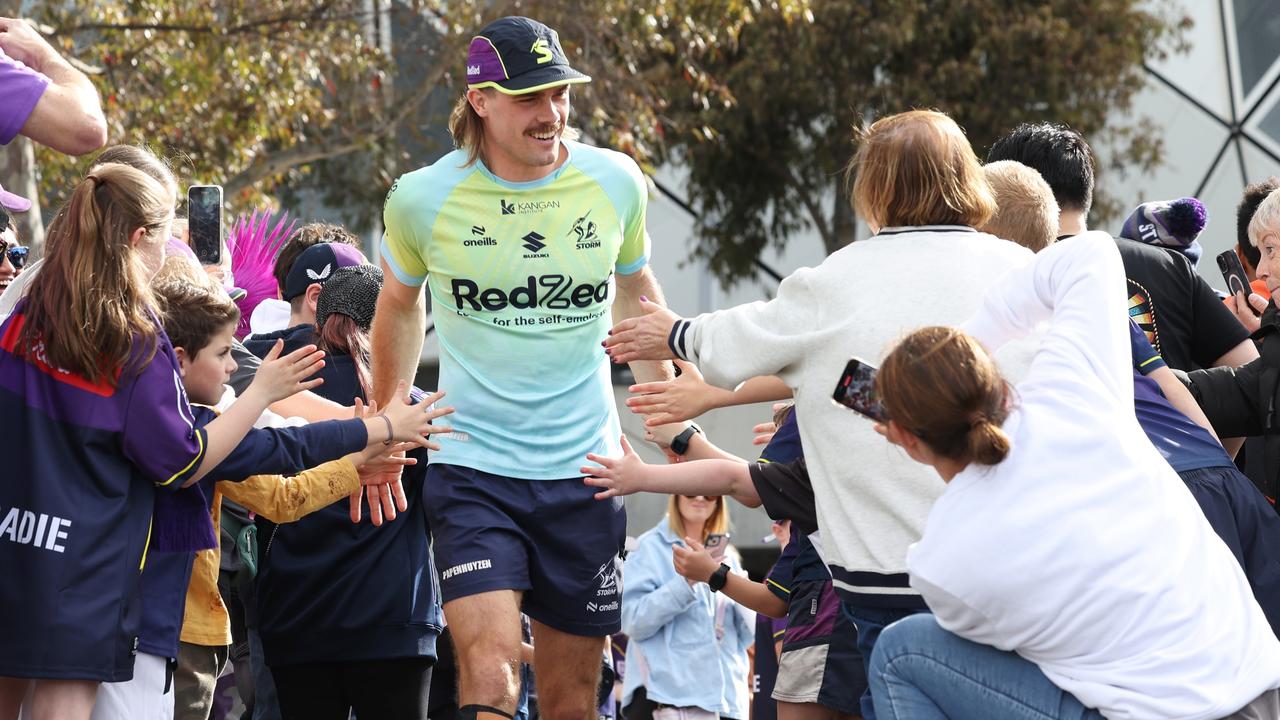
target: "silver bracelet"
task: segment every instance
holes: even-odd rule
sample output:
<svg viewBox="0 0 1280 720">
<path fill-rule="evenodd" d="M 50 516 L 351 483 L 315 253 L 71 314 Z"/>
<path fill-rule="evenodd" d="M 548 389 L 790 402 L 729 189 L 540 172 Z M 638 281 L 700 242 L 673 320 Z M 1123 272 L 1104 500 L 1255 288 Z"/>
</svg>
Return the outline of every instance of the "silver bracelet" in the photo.
<svg viewBox="0 0 1280 720">
<path fill-rule="evenodd" d="M 383 443 L 384 446 L 391 446 L 394 437 L 393 426 L 388 416 L 384 414 L 381 414 L 377 416 L 382 418 L 386 424 L 388 433 L 388 438 Z"/>
</svg>

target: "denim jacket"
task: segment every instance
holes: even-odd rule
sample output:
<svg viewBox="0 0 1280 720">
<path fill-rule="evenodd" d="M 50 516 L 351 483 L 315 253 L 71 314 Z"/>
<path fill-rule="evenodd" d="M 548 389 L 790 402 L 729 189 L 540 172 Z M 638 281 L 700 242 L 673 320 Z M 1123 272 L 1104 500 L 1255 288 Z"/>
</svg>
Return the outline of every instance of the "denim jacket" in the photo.
<svg viewBox="0 0 1280 720">
<path fill-rule="evenodd" d="M 747 675 L 748 669 L 747 648 L 754 642 L 754 613 L 718 593 L 713 593 L 705 583 L 690 584 L 674 570 L 671 548 L 678 540 L 665 518 L 640 537 L 635 551 L 628 555 L 623 569 L 622 630 L 629 636 L 622 705 L 629 704 L 637 687 L 645 687 L 649 701 L 675 706 L 693 706 L 731 718 L 746 719 L 748 711 Z M 741 572 L 737 560 L 730 553 L 725 560 L 735 571 Z"/>
</svg>

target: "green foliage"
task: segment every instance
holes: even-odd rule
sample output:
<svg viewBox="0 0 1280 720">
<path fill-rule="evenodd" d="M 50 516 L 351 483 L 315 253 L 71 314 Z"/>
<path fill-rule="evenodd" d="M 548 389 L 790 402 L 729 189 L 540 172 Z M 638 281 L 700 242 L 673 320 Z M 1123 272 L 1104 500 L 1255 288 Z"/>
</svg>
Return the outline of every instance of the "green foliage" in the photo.
<svg viewBox="0 0 1280 720">
<path fill-rule="evenodd" d="M 624 64 L 610 72 L 624 75 L 622 97 L 602 105 L 606 108 L 631 105 L 631 112 L 596 115 L 596 125 L 653 162 L 673 160 L 688 167 L 690 200 L 699 215 L 697 252 L 726 280 L 754 272 L 751 263 L 768 244 L 780 246 L 801 227 L 816 228 L 829 252 L 853 240 L 856 232 L 842 173 L 856 146 L 856 129 L 881 116 L 919 107 L 947 111 L 964 127 L 980 157 L 993 140 L 1022 121 L 1061 121 L 1083 132 L 1094 144 L 1115 146 L 1126 161 L 1151 166 L 1160 147 L 1142 128 L 1113 125 L 1144 81 L 1142 63 L 1175 48 L 1189 20 L 1140 0 L 867 0 L 778 3 L 690 0 L 658 3 L 666 12 L 618 19 L 622 39 L 605 39 Z M 1104 213 L 1115 206 L 1103 181 L 1097 211 Z"/>
<path fill-rule="evenodd" d="M 435 38 L 428 7 L 399 5 L 382 18 L 370 12 L 362 0 L 342 0 L 320 3 L 303 0 L 235 0 L 213 3 L 202 0 L 76 0 L 43 4 L 36 17 L 64 53 L 90 73 L 103 98 L 111 143 L 145 144 L 174 161 L 181 180 L 223 183 L 229 203 L 247 208 L 304 179 L 313 162 L 359 154 L 367 176 L 377 177 L 392 144 L 386 141 L 400 123 L 410 118 L 445 74 L 435 71 L 436 52 L 453 47 L 447 39 Z M 414 27 L 414 20 L 422 32 L 402 39 L 428 69 L 413 87 L 391 87 L 394 64 L 377 42 L 377 24 L 391 21 Z M 84 173 L 83 162 L 42 149 L 40 159 L 44 199 L 57 202 L 70 181 Z"/>
<path fill-rule="evenodd" d="M 854 148 L 855 129 L 884 114 L 925 107 L 948 111 L 966 130 L 980 156 L 993 139 L 1020 121 L 1063 121 L 1139 165 L 1151 165 L 1160 148 L 1143 129 L 1113 124 L 1143 82 L 1142 63 L 1175 48 L 1188 21 L 1145 0 L 540 0 L 536 3 L 428 0 L 391 3 L 386 13 L 370 16 L 364 0 L 225 0 L 69 0 L 43 4 L 37 16 L 65 52 L 89 69 L 104 98 L 112 142 L 144 143 L 179 161 L 184 179 L 223 183 L 238 211 L 303 188 L 318 188 L 326 200 L 344 209 L 357 230 L 372 226 L 393 178 L 430 160 L 449 105 L 462 89 L 462 53 L 471 35 L 488 20 L 508 13 L 529 14 L 558 29 L 571 61 L 596 79 L 575 89 L 576 122 L 595 140 L 630 153 L 648 170 L 670 161 L 687 167 L 689 199 L 699 215 L 697 252 L 726 280 L 753 273 L 752 261 L 769 245 L 781 246 L 801 228 L 816 228 L 829 252 L 854 239 L 856 230 L 842 175 Z M 83 163 L 41 150 L 44 199 L 58 202 L 69 181 L 83 174 Z M 395 28 L 394 57 L 375 38 L 387 24 Z M 1111 208 L 1104 181 L 1096 212 Z"/>
</svg>

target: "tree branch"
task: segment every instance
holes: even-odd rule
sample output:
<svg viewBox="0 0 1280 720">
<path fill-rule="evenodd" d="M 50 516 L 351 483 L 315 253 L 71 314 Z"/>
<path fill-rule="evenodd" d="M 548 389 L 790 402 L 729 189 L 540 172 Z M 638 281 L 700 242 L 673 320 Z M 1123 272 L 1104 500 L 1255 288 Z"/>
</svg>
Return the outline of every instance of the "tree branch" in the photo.
<svg viewBox="0 0 1280 720">
<path fill-rule="evenodd" d="M 57 28 L 45 34 L 53 35 L 92 31 L 115 31 L 148 30 L 160 32 L 183 32 L 205 34 L 232 35 L 302 21 L 313 22 L 335 22 L 359 19 L 372 14 L 363 10 L 325 17 L 325 13 L 334 3 L 328 2 L 320 6 L 303 11 L 264 18 L 227 27 L 210 24 L 137 23 L 128 22 L 120 23 L 89 23 Z"/>
<path fill-rule="evenodd" d="M 370 130 L 335 144 L 324 141 L 296 145 L 277 152 L 257 152 L 248 167 L 230 178 L 224 184 L 225 194 L 233 196 L 249 186 L 298 166 L 355 152 L 395 129 L 420 107 L 440 83 L 449 66 L 448 62 L 442 59 L 452 57 L 451 53 L 443 48 L 436 55 L 436 62 L 413 91 L 403 100 L 398 103 L 399 110 L 382 123 Z"/>
<path fill-rule="evenodd" d="M 792 187 L 799 196 L 801 201 L 809 212 L 810 216 L 826 247 L 830 247 L 835 243 L 825 215 L 810 189 L 796 174 L 794 168 L 789 167 L 787 171 Z"/>
</svg>

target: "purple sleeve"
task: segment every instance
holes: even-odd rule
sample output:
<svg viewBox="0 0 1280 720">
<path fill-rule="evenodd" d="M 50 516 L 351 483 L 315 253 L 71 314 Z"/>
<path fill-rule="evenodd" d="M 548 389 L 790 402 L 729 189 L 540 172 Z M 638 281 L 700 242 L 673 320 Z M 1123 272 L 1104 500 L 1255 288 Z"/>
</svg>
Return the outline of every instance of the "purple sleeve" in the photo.
<svg viewBox="0 0 1280 720">
<path fill-rule="evenodd" d="M 48 78 L 7 55 L 0 49 L 0 145 L 8 144 L 18 135 L 50 82 Z"/>
<path fill-rule="evenodd" d="M 197 428 L 181 382 L 176 357 L 164 339 L 151 360 L 132 381 L 123 430 L 123 453 L 149 479 L 159 485 L 177 489 L 196 472 L 207 448 L 207 431 Z"/>
</svg>

